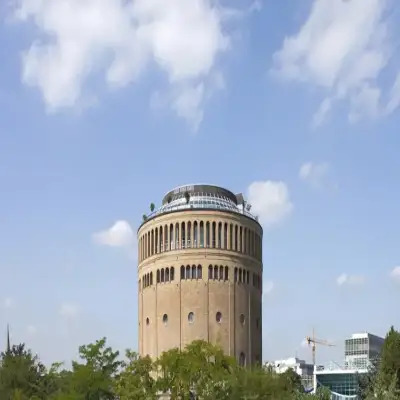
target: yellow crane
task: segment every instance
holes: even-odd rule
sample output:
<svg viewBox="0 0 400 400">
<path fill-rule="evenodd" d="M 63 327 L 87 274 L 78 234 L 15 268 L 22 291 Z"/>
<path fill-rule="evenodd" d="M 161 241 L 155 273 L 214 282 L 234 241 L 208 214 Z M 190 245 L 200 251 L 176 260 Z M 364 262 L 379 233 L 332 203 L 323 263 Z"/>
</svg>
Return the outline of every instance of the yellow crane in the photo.
<svg viewBox="0 0 400 400">
<path fill-rule="evenodd" d="M 326 346 L 333 347 L 336 345 L 328 342 L 328 341 L 315 338 L 315 334 L 313 329 L 313 333 L 312 337 L 308 336 L 307 335 L 306 340 L 309 346 L 311 346 L 312 350 L 312 355 L 313 365 L 316 365 L 316 345 L 322 345 Z"/>
</svg>

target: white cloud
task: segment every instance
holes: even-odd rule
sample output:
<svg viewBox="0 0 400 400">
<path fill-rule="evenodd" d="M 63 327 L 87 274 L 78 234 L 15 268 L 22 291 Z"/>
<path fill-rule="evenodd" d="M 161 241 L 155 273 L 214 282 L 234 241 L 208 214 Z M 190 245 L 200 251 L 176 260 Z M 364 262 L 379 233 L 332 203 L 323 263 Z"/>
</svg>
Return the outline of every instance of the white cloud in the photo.
<svg viewBox="0 0 400 400">
<path fill-rule="evenodd" d="M 76 318 L 79 312 L 79 308 L 78 305 L 71 303 L 63 303 L 60 308 L 59 311 L 60 316 L 67 319 L 72 319 Z"/>
<path fill-rule="evenodd" d="M 340 286 L 347 285 L 361 285 L 366 282 L 365 281 L 365 277 L 358 275 L 349 275 L 345 273 L 343 273 L 336 279 L 336 283 Z"/>
<path fill-rule="evenodd" d="M 262 296 L 264 300 L 273 290 L 274 288 L 274 282 L 268 280 L 263 282 L 263 291 Z"/>
<path fill-rule="evenodd" d="M 391 44 L 389 30 L 390 22 L 387 11 L 396 6 L 393 1 L 383 0 L 353 0 L 349 1 L 331 0 L 314 0 L 309 16 L 296 35 L 285 38 L 282 47 L 274 56 L 273 72 L 287 80 L 307 83 L 320 88 L 325 96 L 313 119 L 313 125 L 319 125 L 324 121 L 334 102 L 340 100 L 348 100 L 350 109 L 348 116 L 352 123 L 363 117 L 374 118 L 391 113 L 400 105 L 400 77 L 389 91 L 387 106 L 383 105 L 383 93 L 378 81 L 392 58 L 395 46 Z"/>
<path fill-rule="evenodd" d="M 395 280 L 400 282 L 400 266 L 395 266 L 397 267 L 394 267 L 392 271 L 390 273 L 390 277 Z"/>
<path fill-rule="evenodd" d="M 13 308 L 15 304 L 14 300 L 10 297 L 6 297 L 1 303 L 1 306 L 2 308 L 7 310 Z"/>
<path fill-rule="evenodd" d="M 92 238 L 94 242 L 101 245 L 105 245 L 113 247 L 130 247 L 134 245 L 135 236 L 133 231 L 131 227 L 127 221 L 123 220 L 118 220 L 109 228 L 105 230 L 93 234 Z"/>
<path fill-rule="evenodd" d="M 154 65 L 161 69 L 172 88 L 180 93 L 171 106 L 179 115 L 197 125 L 202 118 L 206 90 L 209 80 L 216 68 L 217 58 L 231 46 L 227 23 L 230 13 L 212 0 L 52 0 L 20 0 L 16 15 L 18 21 L 32 21 L 39 30 L 38 38 L 23 55 L 23 80 L 26 84 L 39 88 L 50 111 L 78 105 L 83 101 L 88 101 L 88 83 L 92 77 L 103 76 L 109 88 L 120 88 L 135 82 L 145 70 Z"/>
<path fill-rule="evenodd" d="M 321 188 L 324 184 L 328 173 L 330 168 L 329 164 L 325 162 L 321 163 L 306 162 L 300 167 L 299 174 L 299 178 L 314 188 Z"/>
<path fill-rule="evenodd" d="M 293 208 L 292 204 L 289 197 L 289 191 L 285 183 L 273 181 L 258 181 L 251 183 L 248 189 L 248 201 L 252 206 L 251 210 L 253 214 L 258 215 L 261 225 L 270 226 L 277 224 L 289 215 Z"/>
</svg>

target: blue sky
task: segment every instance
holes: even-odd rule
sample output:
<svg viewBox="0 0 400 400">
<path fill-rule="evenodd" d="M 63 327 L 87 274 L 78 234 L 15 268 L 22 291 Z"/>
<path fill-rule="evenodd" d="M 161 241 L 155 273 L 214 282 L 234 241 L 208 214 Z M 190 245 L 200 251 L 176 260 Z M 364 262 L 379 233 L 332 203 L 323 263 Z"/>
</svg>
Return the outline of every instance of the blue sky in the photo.
<svg viewBox="0 0 400 400">
<path fill-rule="evenodd" d="M 301 345 L 314 326 L 318 337 L 338 343 L 336 349 L 318 349 L 318 360 L 341 359 L 343 339 L 352 333 L 365 330 L 384 335 L 391 324 L 398 325 L 398 303 L 400 298 L 399 209 L 400 200 L 398 143 L 400 92 L 399 27 L 400 7 L 395 0 L 290 0 L 255 2 L 248 0 L 220 3 L 210 1 L 110 0 L 23 0 L 0 5 L 0 56 L 2 63 L 0 78 L 0 269 L 2 283 L 0 317 L 0 333 L 10 322 L 13 342 L 25 341 L 47 362 L 75 358 L 78 345 L 106 336 L 116 348 L 137 347 L 137 278 L 135 254 L 135 232 L 143 213 L 172 187 L 193 182 L 208 182 L 246 193 L 264 226 L 264 359 L 278 359 L 296 355 L 310 359 L 310 350 Z"/>
</svg>

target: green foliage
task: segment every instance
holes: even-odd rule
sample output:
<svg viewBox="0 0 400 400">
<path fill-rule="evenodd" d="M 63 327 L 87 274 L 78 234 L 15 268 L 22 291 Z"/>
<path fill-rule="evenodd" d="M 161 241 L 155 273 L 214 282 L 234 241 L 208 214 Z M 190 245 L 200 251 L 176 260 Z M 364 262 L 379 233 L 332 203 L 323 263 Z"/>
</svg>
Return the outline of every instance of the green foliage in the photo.
<svg viewBox="0 0 400 400">
<path fill-rule="evenodd" d="M 392 326 L 386 336 L 382 351 L 382 354 L 379 372 L 380 380 L 383 387 L 388 388 L 393 382 L 394 378 L 396 382 L 396 388 L 400 390 L 400 333 L 393 328 L 395 327 Z"/>
<path fill-rule="evenodd" d="M 270 367 L 256 366 L 249 368 L 240 367 L 234 358 L 228 356 L 218 347 L 202 341 L 194 341 L 183 350 L 173 349 L 163 353 L 158 360 L 153 361 L 148 357 L 142 357 L 130 350 L 126 350 L 125 361 L 118 361 L 119 353 L 106 345 L 106 339 L 102 338 L 94 343 L 79 347 L 80 361 L 73 361 L 71 370 L 64 369 L 62 364 L 56 363 L 47 369 L 41 364 L 39 359 L 22 345 L 14 346 L 8 351 L 0 354 L 0 400 L 158 400 L 161 394 L 168 395 L 171 400 L 254 400 L 258 399 L 275 400 L 330 400 L 330 391 L 323 388 L 313 395 L 304 393 L 300 377 L 291 369 L 282 374 L 277 374 Z M 386 338 L 381 363 L 372 365 L 368 374 L 360 380 L 360 398 L 367 400 L 400 400 L 399 380 L 400 362 L 400 344 L 399 333 L 392 328 Z"/>
<path fill-rule="evenodd" d="M 145 222 L 148 218 L 146 214 L 143 214 L 142 217 L 143 222 Z"/>
<path fill-rule="evenodd" d="M 155 205 L 156 204 L 152 203 L 150 205 L 150 210 L 152 213 L 155 209 Z"/>
</svg>

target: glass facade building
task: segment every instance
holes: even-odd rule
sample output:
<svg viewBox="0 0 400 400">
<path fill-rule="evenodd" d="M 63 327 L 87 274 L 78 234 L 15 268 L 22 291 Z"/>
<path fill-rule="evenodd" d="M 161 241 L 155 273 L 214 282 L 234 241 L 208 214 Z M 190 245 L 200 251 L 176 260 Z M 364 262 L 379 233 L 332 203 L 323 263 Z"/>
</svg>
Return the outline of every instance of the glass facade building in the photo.
<svg viewBox="0 0 400 400">
<path fill-rule="evenodd" d="M 333 363 L 325 367 L 318 367 L 315 372 L 315 378 L 314 387 L 327 387 L 331 392 L 331 400 L 358 399 L 359 383 L 359 375 L 367 373 L 369 364 L 371 360 L 379 358 L 384 341 L 383 338 L 367 333 L 361 333 L 359 334 L 353 334 L 352 337 L 345 340 L 345 362 L 343 367 Z"/>
</svg>

